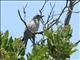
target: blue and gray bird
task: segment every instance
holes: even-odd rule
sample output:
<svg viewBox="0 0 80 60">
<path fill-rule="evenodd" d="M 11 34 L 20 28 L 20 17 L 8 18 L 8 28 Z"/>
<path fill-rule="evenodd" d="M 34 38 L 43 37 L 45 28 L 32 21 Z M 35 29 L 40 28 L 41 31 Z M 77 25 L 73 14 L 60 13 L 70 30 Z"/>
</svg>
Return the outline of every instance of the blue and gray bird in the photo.
<svg viewBox="0 0 80 60">
<path fill-rule="evenodd" d="M 26 47 L 28 40 L 28 39 L 32 39 L 32 42 L 34 46 L 35 44 L 35 34 L 32 34 L 36 32 L 37 32 L 39 27 L 40 21 L 41 21 L 43 16 L 39 15 L 34 16 L 33 18 L 27 25 L 28 29 L 27 27 L 25 31 L 24 30 L 24 35 L 22 41 L 24 41 L 25 45 L 25 47 Z"/>
</svg>

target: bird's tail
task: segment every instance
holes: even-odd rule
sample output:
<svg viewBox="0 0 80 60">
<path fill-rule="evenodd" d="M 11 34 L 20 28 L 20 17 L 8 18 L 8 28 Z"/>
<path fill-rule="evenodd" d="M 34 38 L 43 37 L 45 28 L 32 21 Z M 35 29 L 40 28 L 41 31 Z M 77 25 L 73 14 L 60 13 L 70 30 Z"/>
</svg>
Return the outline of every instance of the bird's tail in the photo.
<svg viewBox="0 0 80 60">
<path fill-rule="evenodd" d="M 24 36 L 22 40 L 24 42 L 25 46 L 26 47 L 28 40 L 28 38 Z"/>
</svg>

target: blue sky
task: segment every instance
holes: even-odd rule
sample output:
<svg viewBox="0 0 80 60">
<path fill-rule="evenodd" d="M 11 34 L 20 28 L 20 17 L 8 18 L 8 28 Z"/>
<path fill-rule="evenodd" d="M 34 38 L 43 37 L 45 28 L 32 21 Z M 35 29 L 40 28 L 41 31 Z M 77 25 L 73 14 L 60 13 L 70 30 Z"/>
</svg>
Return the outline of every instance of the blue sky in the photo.
<svg viewBox="0 0 80 60">
<path fill-rule="evenodd" d="M 1 31 L 4 32 L 7 30 L 9 31 L 11 37 L 12 35 L 13 38 L 18 37 L 24 36 L 23 35 L 23 33 L 25 29 L 25 27 L 21 20 L 20 19 L 17 12 L 18 8 L 21 12 L 22 17 L 23 15 L 23 10 L 22 12 L 23 5 L 24 7 L 27 2 L 28 2 L 28 5 L 26 9 L 26 22 L 29 22 L 32 18 L 34 16 L 39 13 L 39 10 L 42 6 L 44 1 L 5 1 L 1 1 Z M 80 37 L 79 29 L 80 31 L 80 17 L 79 19 L 80 13 L 79 14 L 73 13 L 72 16 L 70 23 L 73 29 L 73 37 L 71 39 L 72 42 L 75 42 L 79 40 L 80 39 L 79 35 Z M 54 7 L 55 14 L 60 12 L 64 6 L 65 2 L 63 1 L 55 1 L 55 9 Z M 80 50 L 79 46 L 80 48 L 80 43 L 77 48 L 78 49 L 79 49 L 79 51 L 78 51 L 71 56 L 70 60 L 80 60 L 80 56 L 79 58 L 80 54 Z M 46 17 L 47 17 L 49 13 L 51 8 L 50 9 L 49 3 L 47 3 L 44 9 L 44 12 L 43 12 L 45 16 L 44 19 L 46 19 Z M 74 7 L 74 11 L 80 11 L 79 6 L 80 8 L 80 3 L 78 4 Z M 28 50 L 26 50 L 26 52 L 31 51 L 31 42 L 29 41 L 28 47 L 29 46 Z M 63 21 L 65 16 L 64 14 L 61 18 L 61 21 Z M 37 36 L 36 40 L 39 40 L 40 34 L 39 37 Z M 41 26 L 40 29 L 38 30 L 41 30 Z"/>
</svg>

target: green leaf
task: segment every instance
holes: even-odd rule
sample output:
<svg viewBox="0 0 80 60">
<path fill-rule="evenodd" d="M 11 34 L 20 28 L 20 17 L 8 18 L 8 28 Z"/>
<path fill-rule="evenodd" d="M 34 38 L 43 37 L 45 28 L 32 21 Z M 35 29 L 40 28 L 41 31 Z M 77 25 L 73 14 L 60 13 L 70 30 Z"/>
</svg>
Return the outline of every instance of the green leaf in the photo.
<svg viewBox="0 0 80 60">
<path fill-rule="evenodd" d="M 75 51 L 76 53 L 77 49 L 72 50 L 69 54 L 70 55 L 72 55 Z"/>
<path fill-rule="evenodd" d="M 12 45 L 13 41 L 12 37 L 10 37 L 8 44 L 11 45 Z"/>
<path fill-rule="evenodd" d="M 7 30 L 2 37 L 2 41 L 1 39 L 2 42 L 1 47 L 6 48 L 6 45 L 8 41 L 9 32 Z"/>
<path fill-rule="evenodd" d="M 6 50 L 10 51 L 14 51 L 13 46 L 13 41 L 12 37 L 10 37 L 7 45 Z"/>
<path fill-rule="evenodd" d="M 45 55 L 48 49 L 48 47 L 46 46 L 42 48 L 40 48 L 37 50 L 33 49 L 35 50 L 34 53 L 33 55 L 33 53 L 29 56 L 29 60 L 40 60 L 42 56 L 43 57 Z"/>
<path fill-rule="evenodd" d="M 53 32 L 51 30 L 47 30 L 44 32 L 45 36 L 46 36 L 51 39 L 53 38 Z"/>
<path fill-rule="evenodd" d="M 22 55 L 20 59 L 21 60 L 25 60 L 25 59 Z"/>
<path fill-rule="evenodd" d="M 20 55 L 24 56 L 25 54 L 25 48 L 23 48 L 21 49 L 20 50 L 19 56 Z"/>
</svg>

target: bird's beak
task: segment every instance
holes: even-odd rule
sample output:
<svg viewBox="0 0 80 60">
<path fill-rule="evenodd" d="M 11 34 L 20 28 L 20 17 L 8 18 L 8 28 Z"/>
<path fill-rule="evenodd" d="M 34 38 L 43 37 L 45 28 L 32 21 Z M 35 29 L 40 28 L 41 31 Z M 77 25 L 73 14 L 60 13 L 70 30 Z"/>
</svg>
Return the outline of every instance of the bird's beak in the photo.
<svg viewBox="0 0 80 60">
<path fill-rule="evenodd" d="M 45 16 L 44 15 L 42 16 L 41 17 L 41 18 Z"/>
</svg>

